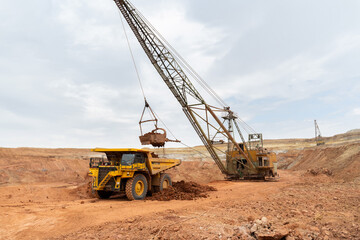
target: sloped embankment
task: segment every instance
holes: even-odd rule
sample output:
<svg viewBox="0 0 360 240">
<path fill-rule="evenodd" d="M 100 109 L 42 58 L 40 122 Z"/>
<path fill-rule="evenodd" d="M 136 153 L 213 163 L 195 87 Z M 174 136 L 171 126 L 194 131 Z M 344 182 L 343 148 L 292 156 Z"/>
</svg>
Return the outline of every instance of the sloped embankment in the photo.
<svg viewBox="0 0 360 240">
<path fill-rule="evenodd" d="M 84 182 L 88 169 L 89 156 L 92 154 L 89 149 L 47 149 L 25 148 L 15 148 L 11 149 L 7 148 L 0 148 L 0 184 L 34 183 L 40 183 L 61 182 L 65 183 Z"/>
<path fill-rule="evenodd" d="M 322 168 L 330 170 L 336 178 L 346 180 L 344 181 L 360 180 L 360 142 L 348 144 L 327 146 L 327 145 L 302 149 L 303 150 L 291 150 L 284 153 L 280 153 L 278 156 L 280 168 L 284 169 L 299 170 L 303 170 L 318 169 Z"/>
</svg>

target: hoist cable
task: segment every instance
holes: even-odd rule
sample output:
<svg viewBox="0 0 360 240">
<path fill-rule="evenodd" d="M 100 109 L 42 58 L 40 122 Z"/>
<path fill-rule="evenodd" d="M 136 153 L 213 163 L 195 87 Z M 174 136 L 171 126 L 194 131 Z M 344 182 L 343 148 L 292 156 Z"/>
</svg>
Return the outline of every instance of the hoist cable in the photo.
<svg viewBox="0 0 360 240">
<path fill-rule="evenodd" d="M 167 46 L 172 52 L 177 61 L 182 65 L 193 78 L 203 87 L 205 91 L 207 91 L 209 95 L 213 97 L 219 104 L 225 107 L 227 105 L 217 94 L 200 76 L 185 60 L 172 46 L 156 29 L 146 18 L 146 17 L 141 14 L 141 12 L 137 11 L 137 12 L 146 23 L 153 31 Z"/>
<path fill-rule="evenodd" d="M 172 136 L 175 140 L 178 140 L 178 138 L 176 138 L 176 137 L 173 133 L 161 119 L 155 112 L 154 110 L 154 113 L 157 119 L 163 124 L 166 129 Z M 186 144 L 181 141 L 179 143 L 193 150 L 206 157 L 212 157 L 208 155 L 207 155 L 200 151 Z"/>
<path fill-rule="evenodd" d="M 247 133 L 257 133 L 253 128 L 244 121 L 242 119 L 238 118 L 237 121 L 243 128 Z"/>
<path fill-rule="evenodd" d="M 156 29 L 138 10 L 137 12 L 148 26 L 148 27 L 152 29 L 153 31 L 164 43 L 171 51 L 173 53 L 174 57 L 185 70 L 199 83 L 201 87 L 221 105 L 224 107 L 228 106 L 219 96 L 201 77 L 186 61 Z M 126 39 L 136 73 L 141 90 L 145 101 L 146 101 L 145 91 L 144 90 L 143 85 L 141 81 L 139 72 L 137 67 L 132 49 L 130 43 L 125 27 L 120 10 L 119 9 L 119 14 Z M 256 133 L 254 129 L 252 128 L 245 122 L 239 118 L 237 120 L 247 133 L 251 132 Z M 172 136 L 174 138 L 177 140 L 176 136 L 173 133 L 159 117 L 154 111 L 154 114 L 156 117 L 164 126 Z M 198 150 L 182 142 L 179 142 L 183 145 L 197 152 L 206 157 L 210 157 Z"/>
<path fill-rule="evenodd" d="M 182 67 L 187 70 L 187 71 L 208 93 L 211 96 L 221 105 L 224 107 L 228 106 L 223 99 L 221 99 L 217 93 L 208 85 L 206 81 L 202 79 L 200 75 L 196 72 L 176 50 L 157 30 L 147 19 L 141 12 L 136 10 L 137 12 L 144 21 L 152 30 L 167 46 L 172 52 L 174 55 L 175 59 L 179 62 Z M 239 118 L 239 124 L 241 124 L 246 132 L 248 133 L 253 132 L 251 133 L 256 133 L 256 131 L 249 125 L 246 122 Z"/>
<path fill-rule="evenodd" d="M 145 101 L 146 101 L 146 98 L 142 83 L 140 77 L 139 73 L 135 60 L 132 50 L 129 40 L 122 17 L 120 10 L 119 9 L 119 14 L 121 21 L 123 29 L 127 42 L 128 46 L 131 56 L 136 73 L 141 90 Z"/>
<path fill-rule="evenodd" d="M 206 154 L 198 150 L 193 147 L 189 146 L 186 144 L 182 142 L 179 143 L 183 145 L 184 145 L 184 146 L 189 148 L 194 151 L 200 154 L 205 157 L 210 158 L 212 157 L 210 155 L 206 155 Z"/>
<path fill-rule="evenodd" d="M 124 24 L 120 10 L 119 9 L 119 14 L 121 21 L 125 37 L 126 37 L 127 42 L 128 46 L 131 56 L 137 76 L 142 93 L 145 101 L 147 101 L 146 98 L 146 97 L 141 80 L 138 69 L 136 63 L 133 53 L 128 36 L 126 32 L 125 26 Z M 155 116 L 164 126 L 172 136 L 174 138 L 177 140 L 178 140 L 174 134 L 173 133 L 161 119 L 156 113 L 154 110 L 153 112 Z M 179 142 L 183 145 L 189 148 L 190 148 L 206 157 L 208 157 L 207 155 L 193 148 L 182 142 Z M 148 113 L 150 114 L 150 112 L 148 109 Z"/>
</svg>

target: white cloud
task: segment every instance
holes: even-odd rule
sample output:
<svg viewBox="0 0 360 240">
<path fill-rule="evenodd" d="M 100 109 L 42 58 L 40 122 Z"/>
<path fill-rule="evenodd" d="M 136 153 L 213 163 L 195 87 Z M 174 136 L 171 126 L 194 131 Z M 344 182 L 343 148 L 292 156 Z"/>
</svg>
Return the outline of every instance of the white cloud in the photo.
<svg viewBox="0 0 360 240">
<path fill-rule="evenodd" d="M 304 121 L 315 117 L 326 120 L 322 128 L 326 134 L 358 127 L 359 108 L 358 103 L 360 73 L 358 67 L 360 48 L 359 15 L 350 1 L 345 4 L 330 0 L 328 4 L 297 1 L 279 1 L 269 4 L 254 2 L 229 1 L 227 5 L 219 5 L 217 1 L 187 1 L 167 0 L 157 1 L 137 0 L 135 4 L 147 18 L 182 55 L 230 105 L 234 111 L 240 110 L 242 119 L 249 120 L 260 130 L 267 133 L 266 138 L 281 136 L 303 136 L 303 129 L 312 136 L 312 123 Z M 0 11 L 0 33 L 0 102 L 1 128 L 0 145 L 7 146 L 119 146 L 138 145 L 138 122 L 143 106 L 142 97 L 130 59 L 117 8 L 113 1 L 83 0 L 23 1 L 6 1 Z M 128 32 L 147 95 L 152 106 L 179 139 L 190 145 L 199 144 L 199 141 L 175 99 L 149 62 L 132 33 Z M 320 13 L 315 8 L 309 9 L 308 4 L 324 5 L 324 11 Z M 299 101 L 299 106 L 289 106 L 289 101 Z M 347 16 L 338 16 L 334 12 L 345 12 Z M 342 11 L 332 8 L 334 4 L 340 6 Z M 310 105 L 315 97 L 321 101 L 314 101 L 316 107 Z"/>
<path fill-rule="evenodd" d="M 360 108 L 355 108 L 354 110 L 353 108 L 352 114 L 355 115 L 360 115 Z"/>
<path fill-rule="evenodd" d="M 206 73 L 212 66 L 216 59 L 226 54 L 227 53 L 216 47 L 220 45 L 227 36 L 221 28 L 209 26 L 202 22 L 193 19 L 189 19 L 187 15 L 187 10 L 183 3 L 172 1 L 171 1 L 154 6 L 158 9 L 152 12 L 154 5 L 144 9 L 143 14 L 148 13 L 146 17 L 151 23 L 180 54 L 190 63 L 199 73 Z"/>
<path fill-rule="evenodd" d="M 321 55 L 315 55 L 310 53 L 302 53 L 292 58 L 280 63 L 274 69 L 258 69 L 254 72 L 243 76 L 233 76 L 233 81 L 229 82 L 231 86 L 220 90 L 222 96 L 238 96 L 240 91 L 242 92 L 241 96 L 249 101 L 271 97 L 280 98 L 293 101 L 308 98 L 315 94 L 334 87 L 334 83 L 338 82 L 338 73 L 326 65 L 344 55 L 360 49 L 360 35 L 349 35 L 340 37 L 331 43 L 325 46 Z M 348 73 L 341 73 L 342 76 Z"/>
<path fill-rule="evenodd" d="M 120 22 L 120 17 L 117 12 L 115 4 L 110 1 L 80 1 L 64 0 L 55 3 L 55 9 L 58 9 L 58 15 L 57 17 L 59 21 L 71 34 L 73 44 L 78 45 L 84 45 L 95 50 L 114 49 L 123 49 L 125 46 L 125 42 L 123 39 L 123 31 Z M 113 16 L 118 17 L 115 22 Z"/>
<path fill-rule="evenodd" d="M 14 125 L 19 127 L 20 128 L 27 128 L 36 125 L 40 126 L 40 125 L 45 123 L 46 121 L 41 119 L 30 117 L 26 117 L 8 109 L 0 108 L 0 116 L 1 116 L 0 120 L 0 124 L 4 126 Z"/>
<path fill-rule="evenodd" d="M 125 123 L 131 122 L 131 115 L 127 114 L 121 114 L 113 108 L 113 103 L 122 98 L 132 98 L 131 93 L 124 89 L 122 90 L 117 90 L 102 84 L 98 83 L 92 83 L 78 84 L 72 81 L 68 80 L 63 80 L 57 82 L 53 84 L 53 88 L 54 88 L 63 94 L 64 97 L 72 99 L 76 101 L 76 105 L 80 105 L 82 107 L 84 116 L 87 120 L 92 120 L 96 121 L 100 120 L 104 122 Z"/>
</svg>

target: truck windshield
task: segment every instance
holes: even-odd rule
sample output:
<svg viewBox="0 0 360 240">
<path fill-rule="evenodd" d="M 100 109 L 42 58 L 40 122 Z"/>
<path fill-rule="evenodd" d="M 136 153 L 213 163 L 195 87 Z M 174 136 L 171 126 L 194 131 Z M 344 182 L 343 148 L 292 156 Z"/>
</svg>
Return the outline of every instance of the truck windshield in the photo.
<svg viewBox="0 0 360 240">
<path fill-rule="evenodd" d="M 132 165 L 134 163 L 135 155 L 136 154 L 130 153 L 125 153 L 127 154 L 123 154 L 122 157 L 121 161 L 121 165 L 128 166 Z"/>
<path fill-rule="evenodd" d="M 145 155 L 142 153 L 124 153 L 123 155 L 122 153 L 121 164 L 121 165 L 125 166 L 129 166 L 135 163 L 145 163 Z"/>
</svg>

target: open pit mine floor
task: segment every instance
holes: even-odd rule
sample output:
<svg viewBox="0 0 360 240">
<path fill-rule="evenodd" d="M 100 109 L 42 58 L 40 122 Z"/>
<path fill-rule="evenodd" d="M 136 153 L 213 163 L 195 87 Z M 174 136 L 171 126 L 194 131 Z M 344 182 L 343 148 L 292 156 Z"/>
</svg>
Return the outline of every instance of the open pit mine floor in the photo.
<svg viewBox="0 0 360 240">
<path fill-rule="evenodd" d="M 280 171 L 281 178 L 277 182 L 221 181 L 215 181 L 207 184 L 217 189 L 208 193 L 208 197 L 190 200 L 152 201 L 148 200 L 131 202 L 120 196 L 107 200 L 100 200 L 81 195 L 81 191 L 77 185 L 60 183 L 44 184 L 24 184 L 4 186 L 0 188 L 1 199 L 0 212 L 0 239 L 283 239 L 328 239 L 360 239 L 359 232 L 360 214 L 359 209 L 360 189 L 358 184 L 352 183 L 337 182 L 325 175 L 312 176 L 308 173 L 288 171 Z"/>
<path fill-rule="evenodd" d="M 360 239 L 360 131 L 328 140 L 332 142 L 320 147 L 312 146 L 307 141 L 285 144 L 286 140 L 270 141 L 271 146 L 278 154 L 280 178 L 276 181 L 225 181 L 219 170 L 211 159 L 204 159 L 187 149 L 166 149 L 166 156 L 184 160 L 180 166 L 170 170 L 169 173 L 178 187 L 163 198 L 158 196 L 141 201 L 129 201 L 123 196 L 115 196 L 107 200 L 95 199 L 90 193 L 88 172 L 89 158 L 95 154 L 86 149 L 64 149 L 0 148 L 0 239 L 167 239 L 325 239 Z M 196 189 L 196 195 L 183 194 L 180 189 Z"/>
</svg>

